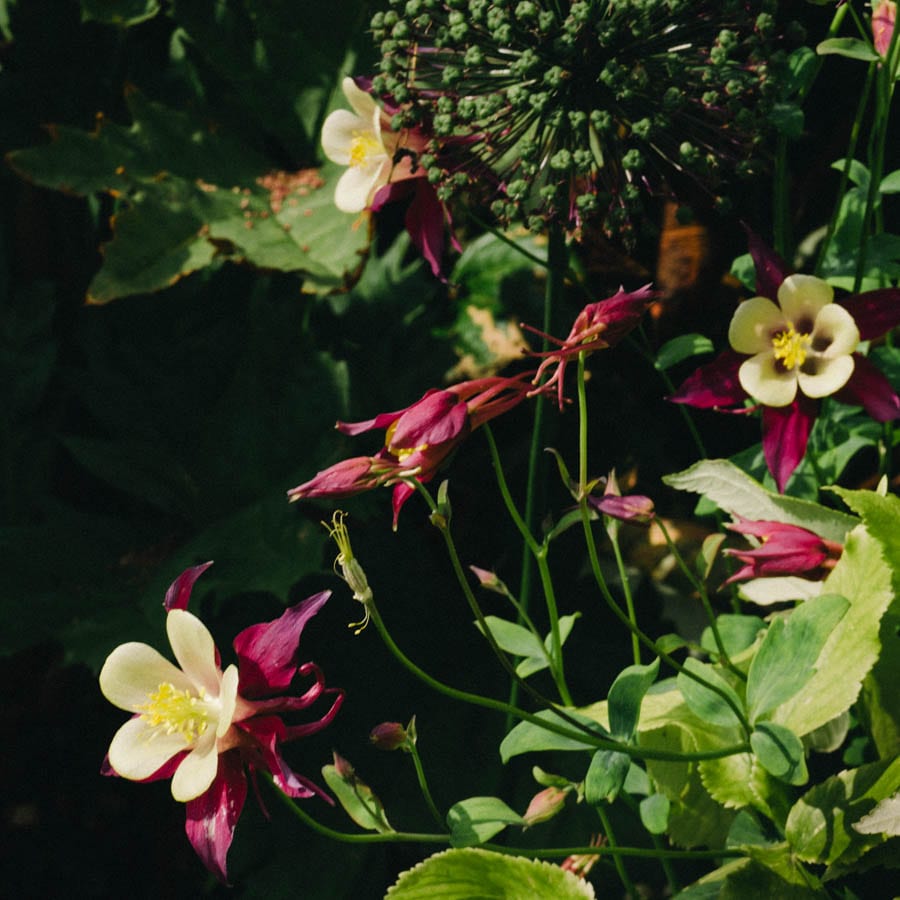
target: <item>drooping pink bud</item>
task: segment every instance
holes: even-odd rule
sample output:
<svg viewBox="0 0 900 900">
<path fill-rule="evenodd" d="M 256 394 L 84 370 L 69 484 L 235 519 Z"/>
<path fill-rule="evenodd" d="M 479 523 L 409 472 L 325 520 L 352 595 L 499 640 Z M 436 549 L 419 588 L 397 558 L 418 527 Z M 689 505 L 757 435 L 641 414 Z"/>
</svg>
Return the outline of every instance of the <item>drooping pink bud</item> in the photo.
<svg viewBox="0 0 900 900">
<path fill-rule="evenodd" d="M 872 28 L 873 42 L 876 52 L 883 57 L 887 56 L 892 40 L 896 20 L 897 4 L 892 0 L 881 0 L 873 6 L 872 17 Z"/>
</svg>

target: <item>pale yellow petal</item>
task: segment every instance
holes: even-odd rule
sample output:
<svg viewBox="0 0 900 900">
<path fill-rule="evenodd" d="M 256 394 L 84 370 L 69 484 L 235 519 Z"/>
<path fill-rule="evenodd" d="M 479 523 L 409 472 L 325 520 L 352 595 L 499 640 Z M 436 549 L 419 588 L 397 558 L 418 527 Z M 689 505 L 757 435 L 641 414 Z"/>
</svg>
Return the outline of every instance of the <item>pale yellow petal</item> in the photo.
<svg viewBox="0 0 900 900">
<path fill-rule="evenodd" d="M 171 787 L 173 797 L 176 801 L 187 802 L 200 796 L 209 788 L 216 776 L 218 765 L 218 756 L 216 745 L 215 733 L 209 729 L 201 738 L 197 745 L 179 765 L 173 777 Z"/>
<path fill-rule="evenodd" d="M 371 95 L 358 87 L 353 79 L 348 76 L 343 79 L 342 84 L 343 93 L 353 109 L 362 119 L 371 121 L 373 112 L 378 112 L 380 115 L 380 110 Z"/>
<path fill-rule="evenodd" d="M 852 353 L 858 346 L 860 337 L 858 328 L 851 314 L 843 306 L 832 303 L 822 308 L 816 318 L 812 334 L 812 350 L 828 357 L 835 357 Z"/>
<path fill-rule="evenodd" d="M 146 703 L 149 695 L 157 691 L 161 684 L 170 683 L 178 690 L 194 690 L 193 682 L 179 669 L 152 647 L 142 643 L 130 642 L 119 646 L 110 654 L 104 664 L 99 677 L 101 691 L 108 700 L 119 708 L 133 712 L 141 705 Z"/>
<path fill-rule="evenodd" d="M 773 335 L 787 328 L 782 312 L 774 302 L 764 297 L 753 297 L 739 304 L 730 323 L 728 336 L 729 342 L 733 349 L 740 353 L 756 354 L 771 349 Z"/>
<path fill-rule="evenodd" d="M 223 674 L 219 699 L 221 706 L 216 733 L 217 738 L 222 737 L 228 730 L 235 716 L 239 675 L 236 665 L 230 665 Z"/>
<path fill-rule="evenodd" d="M 831 358 L 825 356 L 811 355 L 800 369 L 798 376 L 800 389 L 803 393 L 812 398 L 819 398 L 831 395 L 843 388 L 852 375 L 855 365 L 854 358 L 850 355 L 843 355 Z"/>
<path fill-rule="evenodd" d="M 384 168 L 384 161 L 380 161 L 375 165 L 367 167 L 356 166 L 348 168 L 341 176 L 336 186 L 334 198 L 336 207 L 343 212 L 350 213 L 358 213 L 365 209 L 369 204 L 376 188 L 387 183 L 387 174 L 382 180 L 382 172 Z"/>
<path fill-rule="evenodd" d="M 765 406 L 780 407 L 789 405 L 795 399 L 797 388 L 797 377 L 795 371 L 786 371 L 778 366 L 773 353 L 769 352 L 757 354 L 744 362 L 739 369 L 739 380 L 745 391 Z"/>
<path fill-rule="evenodd" d="M 778 289 L 778 301 L 785 317 L 799 333 L 811 333 L 813 323 L 821 309 L 833 301 L 833 290 L 829 284 L 818 277 L 802 274 L 795 274 L 787 277 Z"/>
<path fill-rule="evenodd" d="M 145 720 L 137 716 L 128 721 L 116 732 L 111 743 L 108 755 L 110 764 L 116 773 L 122 777 L 132 780 L 142 780 L 151 776 L 178 753 L 189 747 L 181 733 L 167 734 L 164 729 L 150 728 Z"/>
<path fill-rule="evenodd" d="M 211 697 L 218 697 L 222 674 L 216 663 L 216 648 L 212 637 L 205 625 L 195 616 L 185 610 L 175 609 L 168 613 L 166 621 L 167 634 L 174 654 L 184 673 L 196 685 L 195 689 L 203 687 Z"/>
</svg>

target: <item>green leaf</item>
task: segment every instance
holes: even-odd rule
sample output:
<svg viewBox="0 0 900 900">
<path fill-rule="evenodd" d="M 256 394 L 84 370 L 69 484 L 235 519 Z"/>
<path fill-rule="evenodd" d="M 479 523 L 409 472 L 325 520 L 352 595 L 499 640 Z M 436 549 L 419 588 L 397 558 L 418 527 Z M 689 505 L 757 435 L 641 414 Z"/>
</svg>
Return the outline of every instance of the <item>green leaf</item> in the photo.
<svg viewBox="0 0 900 900">
<path fill-rule="evenodd" d="M 741 753 L 722 758 L 702 761 L 698 766 L 703 786 L 716 802 L 729 809 L 739 809 L 752 808 L 763 814 L 766 818 L 776 822 L 783 822 L 789 809 L 785 785 L 772 776 L 753 753 Z"/>
<path fill-rule="evenodd" d="M 631 764 L 630 757 L 620 752 L 607 750 L 599 750 L 594 753 L 584 780 L 584 798 L 590 805 L 595 806 L 605 803 L 612 803 L 616 798 L 624 783 Z"/>
<path fill-rule="evenodd" d="M 882 59 L 869 43 L 856 38 L 844 37 L 828 39 L 819 43 L 816 48 L 816 53 L 820 55 L 836 55 L 868 62 L 877 62 Z"/>
<path fill-rule="evenodd" d="M 773 104 L 768 117 L 777 132 L 792 140 L 799 138 L 803 134 L 804 120 L 804 114 L 802 108 L 794 103 L 781 102 Z"/>
<path fill-rule="evenodd" d="M 730 273 L 736 277 L 748 290 L 755 291 L 756 287 L 756 275 L 755 264 L 751 255 L 748 253 L 736 257 L 732 263 Z"/>
<path fill-rule="evenodd" d="M 589 743 L 570 738 L 528 722 L 519 722 L 505 737 L 500 745 L 500 755 L 504 763 L 515 756 L 530 752 L 549 750 L 576 751 L 595 750 L 594 746 Z M 609 738 L 609 732 L 595 721 L 585 716 L 569 710 L 568 714 L 589 728 L 591 732 L 600 737 Z M 573 731 L 576 730 L 551 710 L 544 710 L 536 714 L 539 719 L 551 722 Z"/>
<path fill-rule="evenodd" d="M 109 25 L 130 26 L 146 21 L 156 16 L 160 10 L 159 0 L 80 0 L 82 9 L 82 19 L 86 21 L 93 20 Z"/>
<path fill-rule="evenodd" d="M 654 363 L 657 369 L 664 371 L 687 359 L 703 354 L 713 352 L 714 346 L 710 339 L 700 334 L 692 333 L 679 336 L 668 341 L 659 349 Z"/>
<path fill-rule="evenodd" d="M 669 798 L 663 794 L 655 793 L 641 800 L 639 806 L 639 812 L 642 823 L 649 833 L 659 835 L 666 833 L 671 805 Z"/>
<path fill-rule="evenodd" d="M 855 830 L 862 834 L 875 834 L 893 836 L 900 836 L 900 792 L 880 801 L 873 810 L 854 824 Z"/>
<path fill-rule="evenodd" d="M 644 696 L 657 677 L 659 669 L 658 657 L 649 665 L 630 665 L 618 675 L 610 688 L 607 699 L 611 733 L 616 739 L 629 742 L 633 739 L 637 727 L 642 701 Z"/>
<path fill-rule="evenodd" d="M 729 657 L 734 657 L 752 645 L 760 631 L 764 630 L 766 626 L 762 619 L 755 616 L 730 614 L 724 614 L 716 618 L 717 628 L 726 652 Z M 706 627 L 703 632 L 701 638 L 701 648 L 712 654 L 718 653 L 718 649 L 711 627 Z"/>
<path fill-rule="evenodd" d="M 703 541 L 695 562 L 696 569 L 702 581 L 706 581 L 709 577 L 718 555 L 719 550 L 722 544 L 725 540 L 726 536 L 720 532 L 714 532 L 706 537 Z"/>
<path fill-rule="evenodd" d="M 553 898 L 557 900 L 579 900 L 596 897 L 590 883 L 563 869 L 558 865 L 474 848 L 448 850 L 434 855 L 401 874 L 397 882 L 389 888 L 386 897 L 390 900 L 433 900 L 437 897 L 447 900 L 533 900 L 537 898 Z"/>
<path fill-rule="evenodd" d="M 356 778 L 355 773 L 347 777 L 340 775 L 335 765 L 322 766 L 322 776 L 343 808 L 354 822 L 364 829 L 381 833 L 390 833 L 394 831 L 387 819 L 383 805 L 368 785 Z"/>
<path fill-rule="evenodd" d="M 735 708 L 739 710 L 743 708 L 743 704 L 734 690 L 712 666 L 703 663 L 690 656 L 684 663 L 685 670 L 698 676 L 705 684 L 681 671 L 677 677 L 677 684 L 689 708 L 701 719 L 718 725 L 733 726 L 739 724 L 739 717 L 722 695 L 723 694 L 732 700 Z M 711 689 L 708 684 L 719 688 L 721 694 Z"/>
<path fill-rule="evenodd" d="M 868 168 L 857 160 L 851 159 L 848 173 L 848 177 L 850 181 L 864 192 L 868 192 L 870 180 L 870 174 Z M 831 164 L 831 168 L 840 172 L 843 172 L 847 164 L 847 159 L 839 159 Z"/>
<path fill-rule="evenodd" d="M 500 648 L 515 655 L 524 657 L 537 656 L 543 658 L 543 653 L 540 641 L 533 633 L 523 626 L 495 616 L 486 616 L 485 621 L 494 639 Z M 476 627 L 481 631 L 481 623 L 475 622 Z"/>
<path fill-rule="evenodd" d="M 760 718 L 798 693 L 814 675 L 816 662 L 826 641 L 850 606 L 842 596 L 828 595 L 808 600 L 793 610 L 788 619 L 778 618 L 771 623 L 751 664 L 748 675 L 746 698 L 751 722 L 755 722 Z"/>
<path fill-rule="evenodd" d="M 750 739 L 751 746 L 756 757 L 767 771 L 780 780 L 793 785 L 804 785 L 808 779 L 803 743 L 791 730 L 772 723 L 763 722 L 756 725 Z"/>
<path fill-rule="evenodd" d="M 858 697 L 862 681 L 873 667 L 882 649 L 879 636 L 881 620 L 893 597 L 891 572 L 884 560 L 879 543 L 862 528 L 856 528 L 848 538 L 842 556 L 824 584 L 824 592 L 843 596 L 850 603 L 849 608 L 831 632 L 817 660 L 815 673 L 799 692 L 778 707 L 772 714 L 772 720 L 787 727 L 801 737 L 833 719 L 849 708 Z"/>
<path fill-rule="evenodd" d="M 879 834 L 862 833 L 854 826 L 877 808 L 877 804 L 891 796 L 900 788 L 900 757 L 890 762 L 871 763 L 854 769 L 842 771 L 810 789 L 792 808 L 787 820 L 785 834 L 798 858 L 808 862 L 829 864 L 853 862 L 869 850 L 883 842 L 884 838 Z"/>
<path fill-rule="evenodd" d="M 827 539 L 842 542 L 858 521 L 852 516 L 826 508 L 810 501 L 784 496 L 768 490 L 727 459 L 703 460 L 681 472 L 662 477 L 665 483 L 676 489 L 700 494 L 708 498 L 730 515 L 755 520 L 778 521 L 806 528 Z"/>
<path fill-rule="evenodd" d="M 524 824 L 524 820 L 499 798 L 491 797 L 475 797 L 453 804 L 447 815 L 447 822 L 451 832 L 451 846 L 456 847 L 466 847 L 485 842 L 511 824 Z"/>
<path fill-rule="evenodd" d="M 883 178 L 879 186 L 879 193 L 886 194 L 900 193 L 900 168 L 890 173 Z"/>
</svg>

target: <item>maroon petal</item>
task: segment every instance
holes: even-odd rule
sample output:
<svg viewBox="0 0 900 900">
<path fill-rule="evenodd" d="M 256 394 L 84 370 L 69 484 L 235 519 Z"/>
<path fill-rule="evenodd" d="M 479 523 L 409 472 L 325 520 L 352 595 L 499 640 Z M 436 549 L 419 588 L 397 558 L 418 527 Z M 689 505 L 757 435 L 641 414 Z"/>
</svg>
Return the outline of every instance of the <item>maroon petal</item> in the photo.
<svg viewBox="0 0 900 900">
<path fill-rule="evenodd" d="M 456 439 L 464 433 L 468 420 L 468 407 L 451 391 L 436 391 L 414 404 L 397 420 L 396 427 L 389 439 L 390 448 L 409 450 L 422 447 L 433 447 Z"/>
<path fill-rule="evenodd" d="M 317 733 L 329 725 L 333 720 L 342 706 L 345 696 L 344 690 L 337 688 L 325 689 L 324 694 L 335 695 L 330 708 L 321 718 L 313 722 L 300 725 L 287 726 L 283 741 L 291 741 Z"/>
<path fill-rule="evenodd" d="M 801 394 L 791 405 L 783 407 L 762 406 L 762 443 L 764 455 L 767 465 L 775 480 L 778 491 L 782 493 L 790 477 L 805 455 L 808 440 L 817 412 L 817 403 Z"/>
<path fill-rule="evenodd" d="M 785 261 L 760 238 L 755 232 L 745 227 L 748 238 L 748 248 L 755 265 L 756 277 L 756 288 L 758 295 L 774 300 L 776 299 L 778 289 L 785 279 L 792 271 Z"/>
<path fill-rule="evenodd" d="M 186 610 L 193 587 L 196 581 L 213 563 L 210 561 L 187 569 L 176 578 L 167 590 L 164 601 L 164 607 L 166 611 L 177 609 Z"/>
<path fill-rule="evenodd" d="M 442 269 L 444 252 L 444 216 L 443 207 L 438 199 L 434 186 L 424 178 L 414 178 L 415 190 L 412 201 L 406 212 L 405 225 L 413 244 L 429 265 L 434 276 L 446 282 Z"/>
<path fill-rule="evenodd" d="M 241 696 L 249 698 L 278 692 L 288 688 L 298 668 L 297 657 L 301 633 L 306 624 L 319 610 L 331 596 L 331 591 L 327 590 L 316 594 L 288 609 L 277 620 L 248 627 L 235 638 L 233 645 L 238 656 L 240 677 L 239 690 Z"/>
<path fill-rule="evenodd" d="M 738 370 L 745 357 L 730 349 L 725 351 L 712 362 L 700 367 L 682 383 L 669 400 L 700 408 L 730 407 L 743 403 L 747 398 L 747 394 L 741 386 L 738 377 Z"/>
<path fill-rule="evenodd" d="M 837 300 L 853 317 L 859 330 L 861 340 L 871 340 L 882 336 L 900 324 L 900 289 L 890 288 L 871 291 Z"/>
<path fill-rule="evenodd" d="M 858 353 L 854 353 L 855 364 L 853 374 L 845 387 L 835 394 L 836 400 L 853 405 L 862 405 L 870 416 L 877 421 L 886 422 L 900 417 L 900 399 L 883 373 L 867 358 Z"/>
<path fill-rule="evenodd" d="M 372 419 L 360 422 L 353 423 L 349 423 L 338 421 L 335 426 L 337 430 L 344 434 L 351 435 L 357 435 L 373 429 L 386 429 L 396 420 L 406 412 L 406 408 L 395 412 L 385 413 L 381 413 Z"/>
<path fill-rule="evenodd" d="M 254 738 L 252 765 L 264 768 L 269 771 L 276 785 L 288 796 L 296 798 L 306 798 L 318 795 L 330 803 L 333 802 L 326 792 L 308 779 L 292 771 L 282 758 L 278 749 L 278 744 L 284 737 L 286 730 L 282 721 L 273 715 L 265 717 L 254 717 L 237 724 L 239 728 Z"/>
<path fill-rule="evenodd" d="M 239 753 L 235 750 L 220 755 L 218 772 L 211 786 L 204 794 L 186 804 L 186 833 L 192 846 L 207 868 L 223 882 L 227 883 L 226 856 L 232 842 L 235 827 L 246 799 L 247 785 Z"/>
</svg>

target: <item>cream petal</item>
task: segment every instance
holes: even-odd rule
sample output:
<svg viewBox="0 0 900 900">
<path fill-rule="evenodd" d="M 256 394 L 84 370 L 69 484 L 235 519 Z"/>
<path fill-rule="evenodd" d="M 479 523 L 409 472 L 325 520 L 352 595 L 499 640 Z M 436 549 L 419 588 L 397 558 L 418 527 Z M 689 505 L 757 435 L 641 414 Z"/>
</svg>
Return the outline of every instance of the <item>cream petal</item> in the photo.
<svg viewBox="0 0 900 900">
<path fill-rule="evenodd" d="M 833 290 L 829 284 L 818 277 L 802 274 L 795 274 L 787 277 L 778 289 L 778 301 L 785 317 L 799 331 L 809 331 L 810 327 L 803 327 L 806 322 L 813 323 L 821 309 L 833 301 Z"/>
<path fill-rule="evenodd" d="M 830 358 L 852 353 L 858 346 L 860 337 L 858 328 L 851 314 L 843 306 L 832 303 L 822 308 L 815 320 L 812 336 L 812 349 Z"/>
<path fill-rule="evenodd" d="M 347 110 L 336 110 L 328 115 L 323 124 L 321 135 L 321 143 L 323 151 L 328 159 L 340 165 L 350 165 L 350 148 L 355 135 L 370 130 L 369 121 Z"/>
<path fill-rule="evenodd" d="M 109 763 L 119 776 L 132 780 L 142 780 L 151 776 L 175 755 L 188 747 L 183 736 L 179 733 L 167 734 L 163 729 L 151 728 L 143 718 L 135 717 L 124 724 L 115 734 L 109 748 Z"/>
<path fill-rule="evenodd" d="M 201 738 L 197 745 L 179 765 L 172 779 L 171 789 L 174 799 L 179 802 L 187 802 L 198 797 L 208 789 L 215 778 L 218 767 L 218 757 L 215 734 L 209 729 Z"/>
<path fill-rule="evenodd" d="M 810 355 L 806 364 L 800 370 L 798 376 L 799 386 L 802 392 L 812 398 L 820 398 L 833 394 L 845 386 L 852 374 L 855 366 L 854 358 L 848 354 L 831 358 L 818 355 Z M 815 373 L 804 372 L 808 364 L 815 367 Z"/>
<path fill-rule="evenodd" d="M 769 352 L 757 354 L 744 362 L 739 369 L 739 380 L 745 391 L 765 406 L 780 407 L 789 405 L 795 399 L 797 388 L 797 377 L 795 371 L 784 371 L 778 367 L 773 353 Z"/>
<path fill-rule="evenodd" d="M 342 90 L 347 100 L 356 113 L 363 119 L 371 119 L 374 111 L 380 115 L 380 110 L 371 95 L 358 87 L 353 79 L 348 76 L 343 79 L 342 84 Z"/>
<path fill-rule="evenodd" d="M 205 688 L 208 695 L 215 698 L 219 696 L 222 674 L 216 663 L 216 648 L 212 637 L 208 630 L 198 618 L 185 610 L 173 609 L 168 613 L 166 621 L 167 634 L 174 654 L 185 675 L 192 681 L 196 688 Z"/>
<path fill-rule="evenodd" d="M 387 177 L 381 182 L 384 161 L 380 160 L 377 165 L 362 167 L 350 167 L 341 176 L 336 186 L 334 199 L 336 207 L 343 212 L 352 213 L 359 213 L 369 205 L 371 195 L 376 187 L 387 182 Z"/>
<path fill-rule="evenodd" d="M 146 703 L 150 694 L 156 692 L 161 684 L 170 683 L 178 690 L 196 690 L 191 679 L 153 648 L 143 643 L 131 642 L 119 646 L 110 654 L 104 664 L 99 677 L 100 688 L 105 697 L 117 707 L 132 712 L 136 711 L 138 706 Z"/>
<path fill-rule="evenodd" d="M 237 701 L 237 695 L 239 675 L 236 665 L 230 665 L 223 674 L 219 698 L 221 706 L 215 737 L 220 738 L 228 731 L 235 716 Z"/>
<path fill-rule="evenodd" d="M 770 350 L 772 345 L 771 339 L 774 332 L 786 330 L 786 325 L 783 313 L 773 301 L 763 297 L 753 297 L 739 304 L 729 326 L 728 339 L 733 349 L 740 353 L 755 354 Z"/>
</svg>

